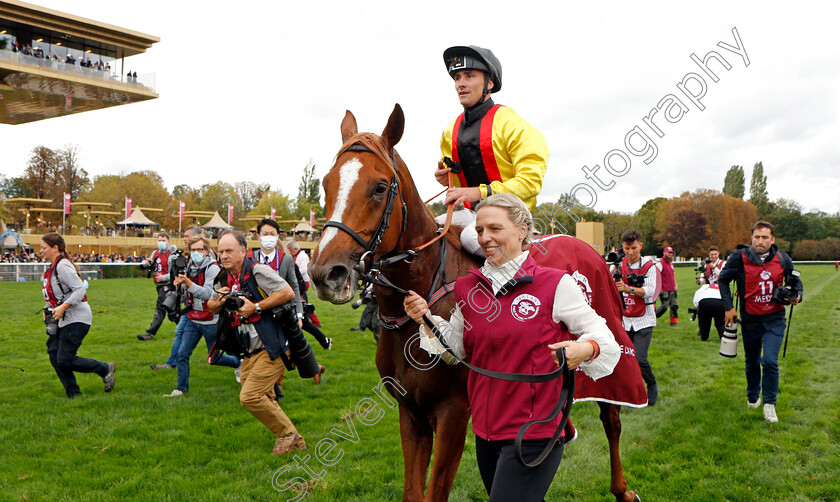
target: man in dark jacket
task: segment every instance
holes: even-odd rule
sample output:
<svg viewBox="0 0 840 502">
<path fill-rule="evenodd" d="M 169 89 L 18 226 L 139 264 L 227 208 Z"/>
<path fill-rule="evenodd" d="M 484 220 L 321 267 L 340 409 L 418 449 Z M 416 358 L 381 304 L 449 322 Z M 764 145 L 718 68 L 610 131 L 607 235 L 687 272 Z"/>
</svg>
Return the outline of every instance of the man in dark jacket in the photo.
<svg viewBox="0 0 840 502">
<path fill-rule="evenodd" d="M 759 221 L 752 226 L 752 243 L 749 247 L 737 250 L 731 254 L 719 275 L 720 292 L 726 311 L 725 324 L 731 327 L 736 321 L 737 314 L 733 305 L 730 282 L 736 279 L 738 295 L 741 299 L 741 320 L 746 366 L 748 409 L 757 409 L 764 398 L 764 418 L 771 423 L 778 422 L 775 406 L 779 387 L 779 375 L 778 356 L 784 338 L 785 324 L 784 305 L 795 305 L 801 301 L 803 286 L 789 256 L 775 246 L 775 227 L 767 221 Z M 773 292 L 783 286 L 783 282 L 796 293 L 796 299 L 784 300 Z"/>
</svg>

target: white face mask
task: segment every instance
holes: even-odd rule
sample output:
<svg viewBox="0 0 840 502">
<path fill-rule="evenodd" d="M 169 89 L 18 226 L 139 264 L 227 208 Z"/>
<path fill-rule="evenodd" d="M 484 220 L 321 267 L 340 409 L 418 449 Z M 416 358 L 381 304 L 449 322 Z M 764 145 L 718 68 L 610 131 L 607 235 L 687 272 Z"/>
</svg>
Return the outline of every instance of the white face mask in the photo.
<svg viewBox="0 0 840 502">
<path fill-rule="evenodd" d="M 265 249 L 273 249 L 277 246 L 278 236 L 261 236 L 260 238 L 261 246 Z"/>
<path fill-rule="evenodd" d="M 157 246 L 158 244 L 158 248 L 160 251 L 164 251 L 167 247 L 167 243 L 164 241 L 158 241 Z"/>
<path fill-rule="evenodd" d="M 191 258 L 194 264 L 199 265 L 204 261 L 205 256 L 203 252 L 198 251 L 194 251 L 192 252 L 191 253 Z"/>
</svg>

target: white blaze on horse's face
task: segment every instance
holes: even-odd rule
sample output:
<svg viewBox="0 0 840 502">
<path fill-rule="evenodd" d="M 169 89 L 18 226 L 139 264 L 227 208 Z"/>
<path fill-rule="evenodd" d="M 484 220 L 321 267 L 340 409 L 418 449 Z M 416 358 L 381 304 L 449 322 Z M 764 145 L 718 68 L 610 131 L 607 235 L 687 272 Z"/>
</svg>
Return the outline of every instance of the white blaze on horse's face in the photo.
<svg viewBox="0 0 840 502">
<path fill-rule="evenodd" d="M 332 214 L 329 216 L 329 220 L 334 221 L 343 222 L 343 216 L 347 206 L 347 201 L 353 187 L 356 183 L 358 179 L 360 170 L 363 166 L 359 159 L 354 157 L 349 160 L 342 165 L 339 170 L 339 188 Z M 328 227 L 325 231 L 320 241 L 318 249 L 320 254 L 323 251 L 327 244 L 337 234 L 338 229 L 334 227 Z"/>
</svg>

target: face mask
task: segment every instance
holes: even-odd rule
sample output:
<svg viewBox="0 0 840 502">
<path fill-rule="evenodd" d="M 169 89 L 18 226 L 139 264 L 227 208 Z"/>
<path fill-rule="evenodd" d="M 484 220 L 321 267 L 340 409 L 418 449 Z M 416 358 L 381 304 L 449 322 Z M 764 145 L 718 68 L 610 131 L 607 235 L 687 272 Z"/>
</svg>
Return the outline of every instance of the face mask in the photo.
<svg viewBox="0 0 840 502">
<path fill-rule="evenodd" d="M 165 241 L 158 241 L 157 246 L 158 244 L 158 248 L 160 251 L 164 251 L 166 249 L 167 245 Z"/>
<path fill-rule="evenodd" d="M 261 246 L 265 249 L 273 249 L 277 246 L 278 237 L 274 236 L 261 236 L 260 238 Z"/>
<path fill-rule="evenodd" d="M 193 251 L 190 256 L 194 264 L 198 265 L 202 263 L 205 257 L 204 253 L 199 251 Z"/>
</svg>

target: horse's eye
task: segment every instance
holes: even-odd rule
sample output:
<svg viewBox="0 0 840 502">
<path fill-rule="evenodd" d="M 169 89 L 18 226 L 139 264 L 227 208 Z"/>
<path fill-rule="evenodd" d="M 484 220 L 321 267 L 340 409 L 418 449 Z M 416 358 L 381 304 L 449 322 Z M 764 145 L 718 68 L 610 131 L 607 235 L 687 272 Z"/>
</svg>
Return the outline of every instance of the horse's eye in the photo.
<svg viewBox="0 0 840 502">
<path fill-rule="evenodd" d="M 383 194 L 387 191 L 388 185 L 384 183 L 381 183 L 376 186 L 375 191 L 374 190 L 375 195 L 379 195 Z"/>
</svg>

